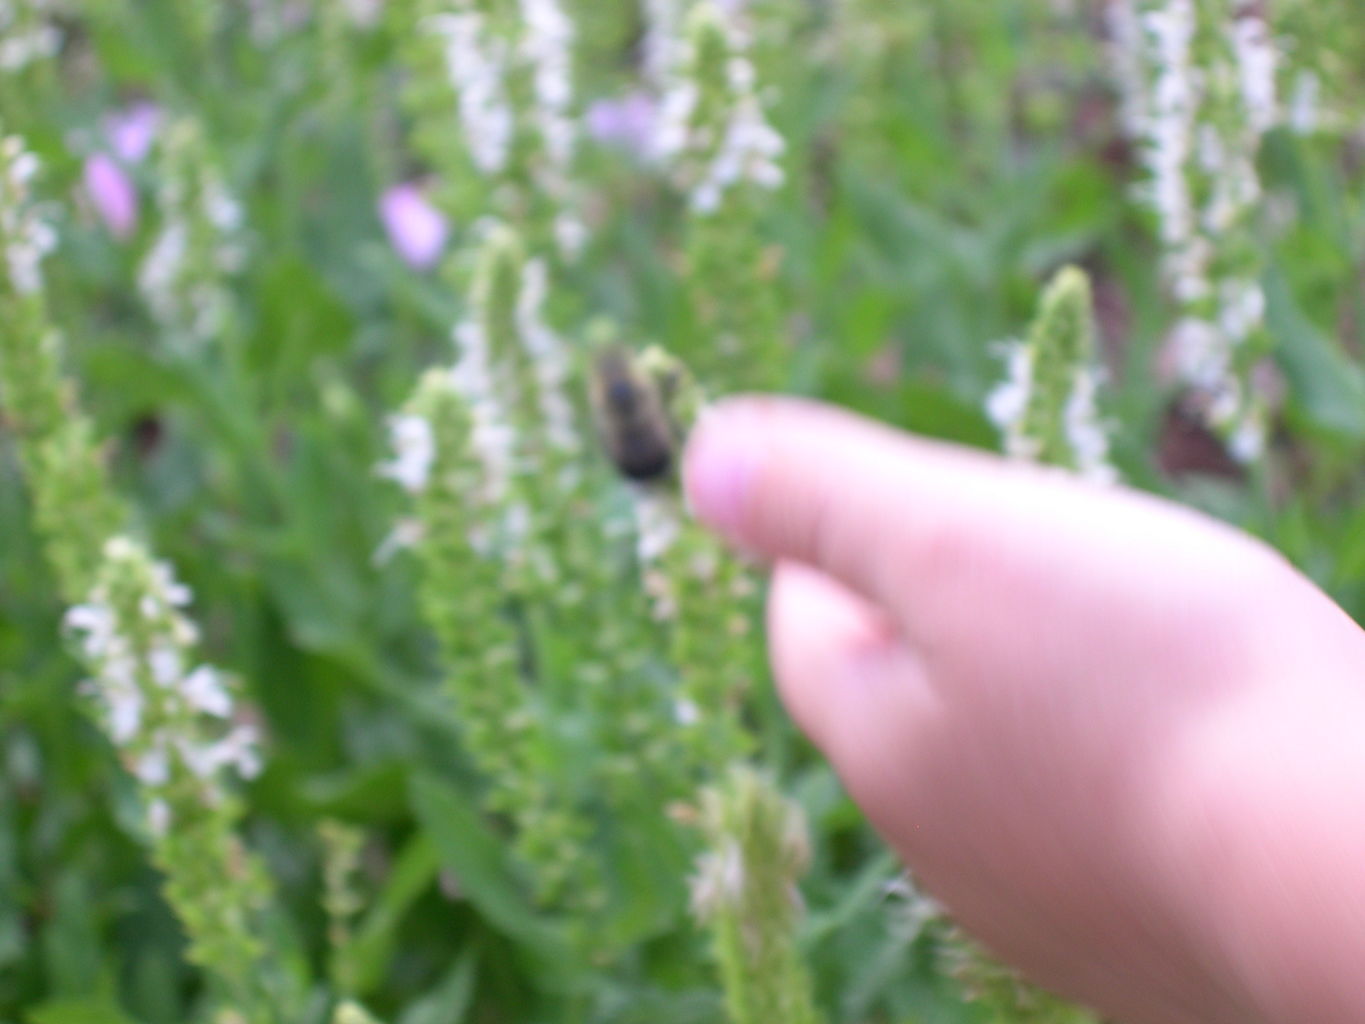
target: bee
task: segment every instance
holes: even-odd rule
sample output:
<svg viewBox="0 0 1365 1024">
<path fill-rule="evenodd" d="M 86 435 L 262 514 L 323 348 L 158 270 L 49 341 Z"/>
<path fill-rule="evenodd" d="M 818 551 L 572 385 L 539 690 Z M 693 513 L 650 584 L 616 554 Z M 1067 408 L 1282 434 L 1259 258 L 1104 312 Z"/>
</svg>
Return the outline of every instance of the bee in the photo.
<svg viewBox="0 0 1365 1024">
<path fill-rule="evenodd" d="M 621 346 L 609 346 L 597 356 L 591 380 L 591 400 L 603 446 L 620 473 L 628 479 L 641 482 L 657 481 L 667 476 L 674 466 L 678 444 L 677 431 L 667 408 L 667 397 L 660 388 L 665 384 L 642 368 L 634 354 Z"/>
</svg>

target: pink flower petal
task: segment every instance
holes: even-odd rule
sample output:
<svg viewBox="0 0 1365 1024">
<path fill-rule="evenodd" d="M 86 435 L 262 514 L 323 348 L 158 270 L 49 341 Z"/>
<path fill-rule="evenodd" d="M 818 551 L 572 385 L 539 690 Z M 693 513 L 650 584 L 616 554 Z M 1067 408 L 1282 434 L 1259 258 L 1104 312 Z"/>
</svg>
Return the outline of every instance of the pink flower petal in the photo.
<svg viewBox="0 0 1365 1024">
<path fill-rule="evenodd" d="M 106 132 L 114 152 L 125 164 L 134 165 L 142 161 L 149 152 L 161 125 L 162 111 L 157 105 L 149 101 L 140 101 L 107 116 L 105 120 Z"/>
<path fill-rule="evenodd" d="M 621 147 L 644 159 L 652 152 L 657 117 L 655 100 L 644 91 L 637 91 L 618 98 L 596 100 L 585 112 L 585 127 L 590 136 L 602 143 Z"/>
<path fill-rule="evenodd" d="M 138 221 L 138 195 L 132 182 L 122 167 L 109 154 L 97 153 L 87 159 L 84 166 L 84 187 L 99 218 L 114 237 L 121 240 L 129 237 L 135 229 Z"/>
<path fill-rule="evenodd" d="M 390 241 L 400 258 L 414 269 L 427 270 L 436 265 L 442 255 L 448 235 L 448 225 L 445 216 L 427 200 L 419 186 L 413 183 L 404 183 L 392 187 L 383 193 L 378 204 L 379 215 Z"/>
</svg>

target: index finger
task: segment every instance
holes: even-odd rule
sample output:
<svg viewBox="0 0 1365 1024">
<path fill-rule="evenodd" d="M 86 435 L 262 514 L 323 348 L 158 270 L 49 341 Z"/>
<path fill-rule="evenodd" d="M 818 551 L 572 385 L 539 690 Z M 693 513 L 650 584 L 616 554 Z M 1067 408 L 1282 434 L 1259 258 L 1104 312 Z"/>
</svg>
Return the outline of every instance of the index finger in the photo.
<svg viewBox="0 0 1365 1024">
<path fill-rule="evenodd" d="M 737 543 L 768 558 L 793 560 L 818 568 L 885 610 L 922 640 L 943 639 L 942 626 L 953 621 L 1001 621 L 1022 610 L 1019 622 L 1034 621 L 1048 607 L 1095 610 L 1103 600 L 1095 581 L 1123 577 L 1129 595 L 1147 596 L 1155 607 L 1170 606 L 1169 561 L 1196 547 L 1208 562 L 1211 541 L 1234 540 L 1234 558 L 1245 558 L 1245 537 L 1205 517 L 1129 490 L 1086 485 L 1058 472 L 1015 463 L 957 446 L 917 438 L 831 407 L 797 399 L 762 397 L 723 401 L 698 424 L 684 459 L 684 479 L 690 502 L 701 519 Z"/>
</svg>

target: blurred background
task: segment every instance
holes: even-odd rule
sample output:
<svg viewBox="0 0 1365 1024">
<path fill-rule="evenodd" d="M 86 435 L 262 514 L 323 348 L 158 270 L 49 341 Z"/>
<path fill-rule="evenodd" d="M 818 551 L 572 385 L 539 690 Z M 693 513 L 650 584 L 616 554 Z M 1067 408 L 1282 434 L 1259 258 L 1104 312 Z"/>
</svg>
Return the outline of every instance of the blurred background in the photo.
<svg viewBox="0 0 1365 1024">
<path fill-rule="evenodd" d="M 723 568 L 671 501 L 620 481 L 596 442 L 588 398 L 594 345 L 661 346 L 688 366 L 701 394 L 762 387 L 819 397 L 937 438 L 1038 457 L 1018 436 L 1019 359 L 1053 367 L 1035 318 L 1046 284 L 1067 264 L 1087 273 L 1094 325 L 1057 371 L 1082 376 L 1107 475 L 1212 512 L 1268 539 L 1358 617 L 1365 611 L 1365 385 L 1361 347 L 1365 24 L 1349 0 L 272 0 L 0 0 L 0 134 L 12 138 L 0 211 L 11 276 L 0 301 L 0 727 L 0 1023 L 42 1024 L 300 1021 L 748 1021 L 725 976 L 724 913 L 688 907 L 730 819 L 694 796 L 737 761 L 754 763 L 806 837 L 785 868 L 802 897 L 770 923 L 791 946 L 792 998 L 818 1018 L 847 1024 L 1091 1019 L 1023 986 L 964 946 L 883 851 L 828 771 L 787 727 L 763 679 L 757 577 Z M 163 587 L 164 611 L 196 624 L 174 640 L 220 668 L 233 702 L 178 675 L 191 712 L 251 731 L 253 754 L 214 746 L 209 854 L 175 843 L 180 813 L 199 791 L 169 788 L 194 762 L 184 745 L 163 772 L 143 734 L 120 729 L 98 609 L 117 605 L 119 551 L 74 540 L 75 571 L 53 554 L 104 505 L 194 596 Z M 93 491 L 42 487 L 63 474 L 30 409 L 47 403 L 85 425 Z M 487 444 L 498 423 L 509 432 L 506 494 Z M 743 665 L 743 681 L 705 677 L 716 658 Z M 139 672 L 155 674 L 154 649 L 133 640 Z M 40 252 L 37 288 L 20 272 Z M 560 414 L 571 444 L 547 435 Z"/>
</svg>

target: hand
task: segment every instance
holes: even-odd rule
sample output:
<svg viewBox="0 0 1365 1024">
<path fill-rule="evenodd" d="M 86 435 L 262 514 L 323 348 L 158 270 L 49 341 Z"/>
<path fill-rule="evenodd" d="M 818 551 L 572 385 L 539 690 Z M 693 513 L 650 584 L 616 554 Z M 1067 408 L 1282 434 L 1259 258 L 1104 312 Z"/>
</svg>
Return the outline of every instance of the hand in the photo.
<svg viewBox="0 0 1365 1024">
<path fill-rule="evenodd" d="M 1365 1020 L 1365 650 L 1363 632 L 1307 580 L 1262 543 L 1192 511 L 1132 491 L 1090 487 L 1060 474 L 914 438 L 828 408 L 786 399 L 741 399 L 721 404 L 697 426 L 683 468 L 689 499 L 700 517 L 735 542 L 776 562 L 768 622 L 772 666 L 789 713 L 831 761 L 853 796 L 931 894 L 984 943 L 1040 982 L 1123 1020 L 1156 1024 L 1333 1024 Z"/>
</svg>

